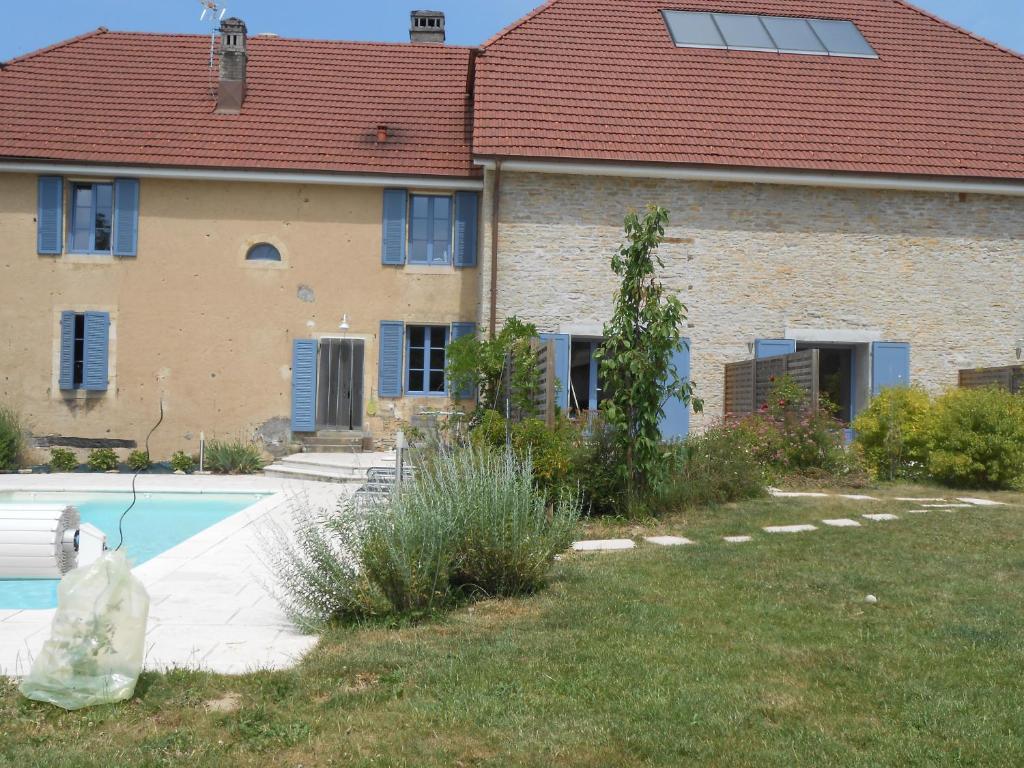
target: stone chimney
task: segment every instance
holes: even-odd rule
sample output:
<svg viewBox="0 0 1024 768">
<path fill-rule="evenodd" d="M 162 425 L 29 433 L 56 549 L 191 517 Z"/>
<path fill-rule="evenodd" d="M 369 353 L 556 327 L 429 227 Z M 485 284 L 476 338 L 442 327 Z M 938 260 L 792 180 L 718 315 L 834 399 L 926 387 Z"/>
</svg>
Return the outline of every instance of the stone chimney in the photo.
<svg viewBox="0 0 1024 768">
<path fill-rule="evenodd" d="M 240 114 L 246 95 L 247 58 L 247 29 L 245 23 L 237 18 L 229 18 L 221 22 L 220 31 L 221 36 L 219 78 L 216 113 L 227 114 Z"/>
<path fill-rule="evenodd" d="M 445 15 L 443 11 L 411 11 L 410 41 L 414 43 L 430 43 L 445 44 Z"/>
</svg>

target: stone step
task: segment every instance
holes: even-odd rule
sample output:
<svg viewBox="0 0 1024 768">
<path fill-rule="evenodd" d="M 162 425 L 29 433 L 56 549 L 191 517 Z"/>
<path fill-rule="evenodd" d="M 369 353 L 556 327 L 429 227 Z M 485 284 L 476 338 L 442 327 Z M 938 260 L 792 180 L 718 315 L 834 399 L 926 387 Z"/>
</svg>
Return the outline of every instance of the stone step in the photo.
<svg viewBox="0 0 1024 768">
<path fill-rule="evenodd" d="M 358 454 L 362 453 L 362 444 L 323 442 L 314 445 L 309 443 L 302 443 L 302 454 Z"/>
<path fill-rule="evenodd" d="M 314 465 L 279 464 L 267 466 L 264 471 L 265 476 L 281 479 L 288 479 L 359 485 L 365 482 L 365 471 L 357 473 L 344 469 L 323 467 Z"/>
<path fill-rule="evenodd" d="M 322 433 L 315 436 L 305 437 L 299 438 L 299 442 L 310 445 L 331 444 L 349 444 L 362 445 L 363 435 L 352 433 L 340 433 L 324 434 Z"/>
</svg>

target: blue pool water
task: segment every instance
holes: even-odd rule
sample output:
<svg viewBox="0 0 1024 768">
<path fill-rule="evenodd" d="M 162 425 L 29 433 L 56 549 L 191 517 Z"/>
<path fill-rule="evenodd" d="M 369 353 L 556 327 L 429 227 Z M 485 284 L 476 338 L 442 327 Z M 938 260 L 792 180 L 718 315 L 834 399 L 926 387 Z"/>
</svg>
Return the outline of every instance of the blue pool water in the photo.
<svg viewBox="0 0 1024 768">
<path fill-rule="evenodd" d="M 124 520 L 124 548 L 133 566 L 139 565 L 232 515 L 254 504 L 265 496 L 254 494 L 192 494 L 140 493 L 136 504 Z M 0 503 L 61 503 L 77 506 L 83 523 L 90 523 L 106 533 L 109 548 L 116 548 L 118 540 L 118 519 L 131 502 L 131 493 L 120 492 L 100 493 L 15 493 L 0 493 Z M 0 580 L 0 609 L 42 609 L 56 607 L 57 580 Z"/>
</svg>

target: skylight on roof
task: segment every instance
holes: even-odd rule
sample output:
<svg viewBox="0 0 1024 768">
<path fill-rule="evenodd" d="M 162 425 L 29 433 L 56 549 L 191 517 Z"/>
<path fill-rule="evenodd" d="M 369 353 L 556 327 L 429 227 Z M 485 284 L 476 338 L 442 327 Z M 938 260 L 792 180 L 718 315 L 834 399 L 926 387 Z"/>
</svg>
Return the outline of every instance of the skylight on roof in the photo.
<svg viewBox="0 0 1024 768">
<path fill-rule="evenodd" d="M 853 22 L 845 20 L 822 19 L 666 10 L 662 14 L 676 46 L 720 49 L 867 58 L 879 58 Z"/>
</svg>

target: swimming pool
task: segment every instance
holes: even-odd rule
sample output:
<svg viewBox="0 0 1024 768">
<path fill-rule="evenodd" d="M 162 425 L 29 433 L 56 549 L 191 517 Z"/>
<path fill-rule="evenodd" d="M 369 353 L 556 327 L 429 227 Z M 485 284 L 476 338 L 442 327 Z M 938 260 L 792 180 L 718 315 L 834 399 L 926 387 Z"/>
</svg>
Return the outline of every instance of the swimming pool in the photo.
<svg viewBox="0 0 1024 768">
<path fill-rule="evenodd" d="M 139 493 L 137 503 L 124 520 L 124 546 L 132 565 L 139 565 L 264 498 L 264 494 Z M 75 506 L 80 512 L 82 523 L 90 523 L 103 531 L 107 536 L 108 547 L 115 548 L 118 542 L 118 519 L 131 502 L 132 494 L 128 492 L 0 492 L 0 503 L 15 503 L 66 504 Z M 55 607 L 58 580 L 0 580 L 0 610 L 23 609 L 43 609 Z"/>
</svg>

